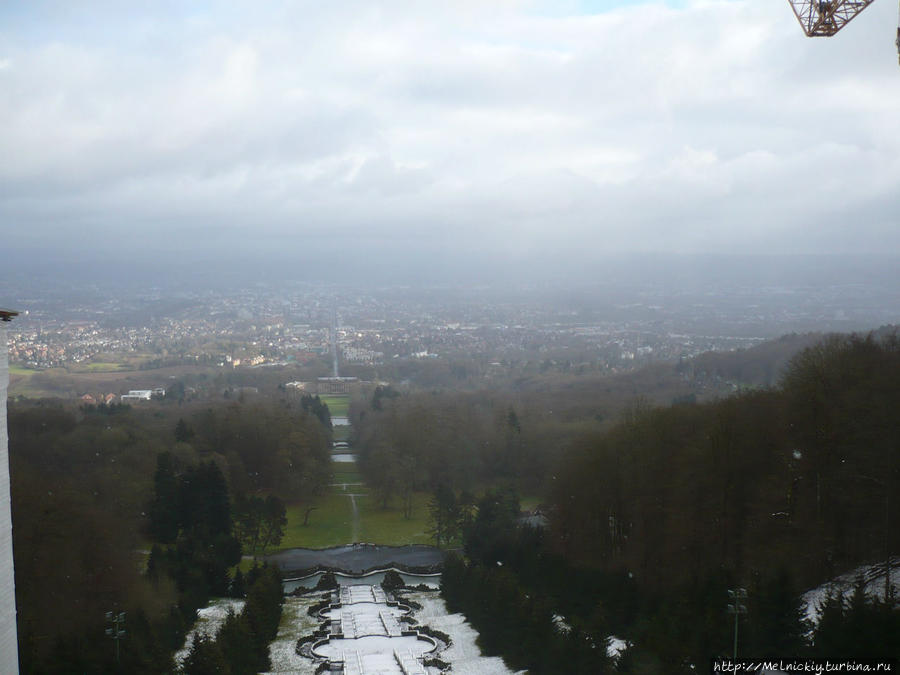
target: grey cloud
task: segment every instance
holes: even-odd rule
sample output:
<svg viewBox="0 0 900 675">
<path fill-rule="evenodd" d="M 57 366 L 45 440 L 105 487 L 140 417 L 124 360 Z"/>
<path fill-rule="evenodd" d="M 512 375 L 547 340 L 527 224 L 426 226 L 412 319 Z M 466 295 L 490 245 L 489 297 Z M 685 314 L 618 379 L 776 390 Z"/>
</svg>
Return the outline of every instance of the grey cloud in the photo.
<svg viewBox="0 0 900 675">
<path fill-rule="evenodd" d="M 102 241 L 109 247 L 169 237 L 186 251 L 203 248 L 214 232 L 219 247 L 242 247 L 248 239 L 298 249 L 311 241 L 372 252 L 389 241 L 396 251 L 466 255 L 474 246 L 516 259 L 552 255 L 560 262 L 598 250 L 898 252 L 900 200 L 900 101 L 888 3 L 876 3 L 833 41 L 807 41 L 785 6 L 738 0 L 667 8 L 661 4 L 631 5 L 595 16 L 544 16 L 519 3 L 458 3 L 438 8 L 413 2 L 272 4 L 258 10 L 238 2 L 227 14 L 158 12 L 151 2 L 130 13 L 106 3 L 48 24 L 43 30 L 0 33 L 0 154 L 13 160 L 0 164 L 0 229 L 11 247 L 39 243 L 76 250 Z M 88 39 L 77 29 L 87 18 L 106 23 Z"/>
</svg>

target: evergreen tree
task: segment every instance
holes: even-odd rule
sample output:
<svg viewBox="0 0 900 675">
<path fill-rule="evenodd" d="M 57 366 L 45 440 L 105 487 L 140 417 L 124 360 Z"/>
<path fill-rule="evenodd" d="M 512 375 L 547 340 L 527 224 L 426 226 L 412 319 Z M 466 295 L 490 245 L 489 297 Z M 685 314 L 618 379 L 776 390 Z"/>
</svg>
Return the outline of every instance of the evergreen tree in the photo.
<svg viewBox="0 0 900 675">
<path fill-rule="evenodd" d="M 842 591 L 833 592 L 829 591 L 824 601 L 818 611 L 818 620 L 816 629 L 813 636 L 813 653 L 819 657 L 835 657 L 845 653 L 847 642 L 844 635 L 844 624 L 846 612 L 845 600 Z"/>
<path fill-rule="evenodd" d="M 202 633 L 197 633 L 194 638 L 189 653 L 182 666 L 181 671 L 184 675 L 233 675 L 225 659 L 219 646 L 214 639 Z"/>
<path fill-rule="evenodd" d="M 190 426 L 185 421 L 183 418 L 179 418 L 174 431 L 175 440 L 180 443 L 189 443 L 194 436 L 194 433 Z M 183 397 L 183 390 L 182 395 Z"/>
<path fill-rule="evenodd" d="M 751 596 L 750 614 L 748 618 L 749 630 L 746 651 L 758 656 L 801 655 L 807 647 L 806 640 L 807 626 L 799 597 L 791 581 L 790 573 L 783 568 Z"/>
<path fill-rule="evenodd" d="M 442 542 L 446 544 L 458 534 L 460 526 L 461 514 L 454 492 L 444 483 L 440 483 L 428 505 L 430 525 L 428 532 L 434 540 L 436 546 L 440 547 Z"/>
<path fill-rule="evenodd" d="M 157 455 L 157 466 L 154 476 L 154 488 L 153 499 L 149 508 L 149 528 L 151 536 L 156 541 L 163 544 L 173 543 L 179 530 L 178 496 L 178 482 L 175 471 L 175 460 L 172 454 L 166 451 Z"/>
<path fill-rule="evenodd" d="M 220 647 L 222 654 L 230 669 L 231 675 L 253 675 L 259 671 L 260 660 L 257 647 L 251 634 L 247 619 L 243 614 L 237 616 L 230 611 L 217 635 L 217 643 Z"/>
<path fill-rule="evenodd" d="M 245 595 L 245 585 L 244 576 L 241 570 L 238 568 L 235 572 L 234 576 L 230 585 L 230 596 L 236 598 L 243 598 Z"/>
<path fill-rule="evenodd" d="M 230 535 L 232 525 L 229 500 L 226 481 L 220 469 L 214 462 L 210 461 L 190 467 L 183 474 L 178 486 L 178 501 L 180 521 L 182 528 L 203 542 L 207 542 L 219 535 Z"/>
</svg>

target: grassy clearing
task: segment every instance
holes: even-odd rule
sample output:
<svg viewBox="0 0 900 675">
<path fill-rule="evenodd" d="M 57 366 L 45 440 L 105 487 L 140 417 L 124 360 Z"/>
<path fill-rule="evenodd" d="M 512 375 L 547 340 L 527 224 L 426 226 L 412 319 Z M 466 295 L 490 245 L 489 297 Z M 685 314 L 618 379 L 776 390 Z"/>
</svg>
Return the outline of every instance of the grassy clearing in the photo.
<svg viewBox="0 0 900 675">
<path fill-rule="evenodd" d="M 31 385 L 31 380 L 36 371 L 17 365 L 9 364 L 9 377 L 8 394 L 9 398 L 14 398 L 17 396 L 23 396 L 33 398 L 39 397 L 45 393 Z"/>
<path fill-rule="evenodd" d="M 31 398 L 50 397 L 58 394 L 58 392 L 53 392 L 45 389 L 39 386 L 33 386 L 32 379 L 38 371 L 21 366 L 17 364 L 9 364 L 9 378 L 8 394 L 11 399 L 20 396 Z"/>
<path fill-rule="evenodd" d="M 346 493 L 352 492 L 357 495 L 365 495 L 356 497 L 359 513 L 359 541 L 385 545 L 426 544 L 430 542 L 428 534 L 428 493 L 417 493 L 414 497 L 413 518 L 404 519 L 397 499 L 387 510 L 382 508 L 364 486 L 354 486 L 345 492 L 339 487 L 321 499 L 316 510 L 311 514 L 309 526 L 302 526 L 304 509 L 296 504 L 287 507 L 288 524 L 279 550 L 299 547 L 308 548 L 327 548 L 352 543 L 353 521 L 351 502 Z M 357 482 L 358 474 L 345 474 L 339 482 Z"/>
<path fill-rule="evenodd" d="M 352 510 L 349 498 L 339 493 L 331 493 L 323 497 L 311 515 L 307 526 L 302 526 L 305 510 L 300 505 L 288 505 L 287 510 L 288 523 L 279 550 L 299 547 L 308 548 L 326 548 L 351 543 L 352 527 Z"/>
<path fill-rule="evenodd" d="M 32 386 L 30 378 L 19 379 L 11 377 L 8 392 L 8 398 L 14 398 L 20 396 L 31 399 L 65 397 L 65 393 L 52 389 L 39 386 Z"/>
<path fill-rule="evenodd" d="M 332 427 L 333 433 L 333 440 L 338 441 L 345 441 L 349 440 L 350 434 L 350 425 L 341 425 Z"/>
<path fill-rule="evenodd" d="M 80 370 L 91 373 L 118 372 L 129 368 L 126 364 L 111 362 L 92 362 L 94 363 L 85 364 Z"/>
<path fill-rule="evenodd" d="M 398 504 L 392 505 L 387 509 L 383 509 L 374 497 L 367 497 L 358 500 L 360 508 L 360 539 L 365 542 L 388 545 L 423 544 L 433 543 L 427 533 L 429 516 L 427 506 L 430 496 L 426 493 L 415 493 L 413 501 L 413 518 L 405 519 Z"/>
<path fill-rule="evenodd" d="M 245 574 L 250 571 L 256 561 L 251 557 L 243 557 L 237 567 L 237 568 L 241 570 L 242 574 Z M 271 552 L 268 550 L 267 554 Z M 232 572 L 232 578 L 234 575 Z"/>
<path fill-rule="evenodd" d="M 332 494 L 339 495 L 346 495 L 350 494 L 366 496 L 372 494 L 367 486 L 353 483 L 348 483 L 346 486 L 342 485 L 337 485 L 331 488 L 332 490 Z"/>
<path fill-rule="evenodd" d="M 331 416 L 336 417 L 346 417 L 348 414 L 350 401 L 349 396 L 344 396 L 324 395 L 319 398 L 328 406 Z"/>
<path fill-rule="evenodd" d="M 333 478 L 332 483 L 362 483 L 363 481 L 361 474 L 356 469 L 349 469 L 341 471 L 336 469 L 333 474 Z"/>
</svg>

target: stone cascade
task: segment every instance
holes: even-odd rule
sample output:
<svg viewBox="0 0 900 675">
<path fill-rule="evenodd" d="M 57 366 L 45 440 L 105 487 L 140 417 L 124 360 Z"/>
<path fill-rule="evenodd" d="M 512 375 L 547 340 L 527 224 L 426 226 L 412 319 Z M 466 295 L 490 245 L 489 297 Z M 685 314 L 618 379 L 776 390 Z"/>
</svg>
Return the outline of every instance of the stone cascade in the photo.
<svg viewBox="0 0 900 675">
<path fill-rule="evenodd" d="M 435 650 L 437 643 L 431 638 L 405 627 L 401 618 L 409 613 L 410 609 L 388 596 L 380 586 L 366 585 L 349 585 L 341 587 L 332 593 L 330 604 L 318 613 L 328 626 L 329 635 L 319 640 L 312 646 L 311 655 L 326 660 L 330 673 L 349 675 L 427 675 L 428 671 L 423 662 L 425 655 Z"/>
</svg>

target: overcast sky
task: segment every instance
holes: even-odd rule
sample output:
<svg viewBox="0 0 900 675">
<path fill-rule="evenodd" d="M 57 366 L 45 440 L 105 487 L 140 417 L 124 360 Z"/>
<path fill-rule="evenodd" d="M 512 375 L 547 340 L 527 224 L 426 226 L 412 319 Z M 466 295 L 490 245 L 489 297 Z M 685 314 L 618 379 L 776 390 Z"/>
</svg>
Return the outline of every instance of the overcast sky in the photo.
<svg viewBox="0 0 900 675">
<path fill-rule="evenodd" d="M 446 260 L 476 256 L 553 265 L 619 252 L 900 253 L 900 72 L 894 43 L 898 9 L 892 0 L 877 1 L 833 39 L 806 39 L 785 0 L 724 0 L 665 2 L 478 0 L 366 2 L 61 2 L 0 2 L 0 227 L 8 257 L 41 251 L 48 256 L 143 258 L 171 255 L 193 260 L 215 255 L 340 256 L 400 263 L 405 255 Z"/>
</svg>

